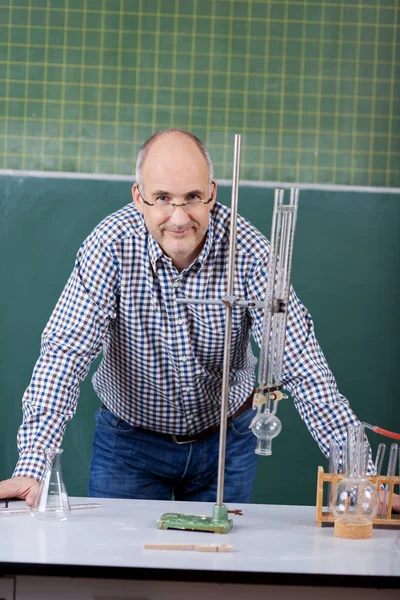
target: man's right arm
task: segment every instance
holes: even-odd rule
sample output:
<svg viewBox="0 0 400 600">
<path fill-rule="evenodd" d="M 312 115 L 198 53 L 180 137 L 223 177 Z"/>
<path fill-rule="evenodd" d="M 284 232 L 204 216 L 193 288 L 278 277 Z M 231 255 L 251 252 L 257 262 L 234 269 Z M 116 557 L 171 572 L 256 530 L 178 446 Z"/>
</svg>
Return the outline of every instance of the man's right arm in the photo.
<svg viewBox="0 0 400 600">
<path fill-rule="evenodd" d="M 16 481 L 9 480 L 0 485 L 0 497 L 12 495 L 23 498 L 33 491 L 28 489 L 32 481 L 40 479 L 44 466 L 43 449 L 50 447 L 60 447 L 66 425 L 75 413 L 79 392 L 79 385 L 88 373 L 92 362 L 101 350 L 103 340 L 109 328 L 111 319 L 115 318 L 118 281 L 118 270 L 110 249 L 103 247 L 95 232 L 80 247 L 74 269 L 48 322 L 42 336 L 41 354 L 34 368 L 31 381 L 23 397 L 23 422 L 18 433 L 19 460 L 13 475 Z M 12 493 L 15 488 L 18 493 Z"/>
</svg>

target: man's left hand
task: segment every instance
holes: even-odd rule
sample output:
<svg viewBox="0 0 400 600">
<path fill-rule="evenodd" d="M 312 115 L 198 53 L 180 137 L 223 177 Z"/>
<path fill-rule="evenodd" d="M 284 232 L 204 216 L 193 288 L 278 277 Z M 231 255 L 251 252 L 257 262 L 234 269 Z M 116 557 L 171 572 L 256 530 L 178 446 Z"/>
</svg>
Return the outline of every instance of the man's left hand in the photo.
<svg viewBox="0 0 400 600">
<path fill-rule="evenodd" d="M 392 506 L 392 510 L 395 512 L 399 512 L 400 514 L 400 495 L 394 493 L 393 495 Z M 385 490 L 380 490 L 379 494 L 380 500 L 380 508 L 381 510 L 384 500 Z"/>
</svg>

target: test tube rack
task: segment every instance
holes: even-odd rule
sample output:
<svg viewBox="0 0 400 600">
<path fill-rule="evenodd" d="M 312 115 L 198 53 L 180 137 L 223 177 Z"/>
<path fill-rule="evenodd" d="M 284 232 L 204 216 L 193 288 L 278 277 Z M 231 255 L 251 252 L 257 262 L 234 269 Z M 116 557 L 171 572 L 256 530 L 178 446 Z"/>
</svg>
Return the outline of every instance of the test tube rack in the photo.
<svg viewBox="0 0 400 600">
<path fill-rule="evenodd" d="M 324 484 L 331 484 L 331 487 L 335 486 L 337 482 L 348 476 L 343 474 L 325 473 L 323 467 L 319 465 L 318 470 L 317 484 L 316 503 L 316 523 L 318 527 L 325 525 L 334 524 L 335 518 L 330 510 L 323 510 L 323 498 Z M 400 476 L 383 476 L 385 475 L 374 476 L 366 475 L 366 478 L 375 485 L 378 491 L 382 485 L 389 485 L 388 496 L 388 518 L 375 517 L 372 522 L 373 526 L 381 526 L 400 529 L 400 513 L 396 514 L 392 514 L 392 504 L 395 485 L 400 485 Z"/>
</svg>

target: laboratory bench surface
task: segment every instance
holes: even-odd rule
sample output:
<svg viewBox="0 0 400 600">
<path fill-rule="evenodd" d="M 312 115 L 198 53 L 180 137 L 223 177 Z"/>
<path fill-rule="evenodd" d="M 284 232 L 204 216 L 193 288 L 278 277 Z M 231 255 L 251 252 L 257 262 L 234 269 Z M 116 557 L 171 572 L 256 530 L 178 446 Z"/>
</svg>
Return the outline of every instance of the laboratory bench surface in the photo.
<svg viewBox="0 0 400 600">
<path fill-rule="evenodd" d="M 375 588 L 400 589 L 400 552 L 395 543 L 398 530 L 374 530 L 371 540 L 346 540 L 335 538 L 332 527 L 318 528 L 315 523 L 315 507 L 262 505 L 231 505 L 230 509 L 242 509 L 243 516 L 232 516 L 234 523 L 231 532 L 223 535 L 188 531 L 156 529 L 156 521 L 166 511 L 211 516 L 213 505 L 208 503 L 195 503 L 129 500 L 70 498 L 71 504 L 86 502 L 99 502 L 102 506 L 97 508 L 73 511 L 69 520 L 62 522 L 45 522 L 36 520 L 29 514 L 0 516 L 0 577 L 28 576 L 108 579 L 241 584 Z M 164 542 L 198 544 L 232 544 L 234 551 L 229 553 L 207 553 L 190 551 L 144 550 L 143 543 Z"/>
</svg>

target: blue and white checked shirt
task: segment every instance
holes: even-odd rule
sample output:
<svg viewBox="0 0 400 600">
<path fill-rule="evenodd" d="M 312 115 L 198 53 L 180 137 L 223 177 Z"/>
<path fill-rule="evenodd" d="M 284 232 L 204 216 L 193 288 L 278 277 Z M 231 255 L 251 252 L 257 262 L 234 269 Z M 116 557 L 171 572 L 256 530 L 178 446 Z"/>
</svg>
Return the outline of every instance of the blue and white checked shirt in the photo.
<svg viewBox="0 0 400 600">
<path fill-rule="evenodd" d="M 93 377 L 93 386 L 100 399 L 116 415 L 133 425 L 164 433 L 193 434 L 219 423 L 224 339 L 225 308 L 221 305 L 179 305 L 176 298 L 220 298 L 226 295 L 228 262 L 230 210 L 217 202 L 212 210 L 205 244 L 198 258 L 180 274 L 147 230 L 142 216 L 131 203 L 103 220 L 84 242 L 78 252 L 74 269 L 43 333 L 41 352 L 23 399 L 23 421 L 18 436 L 20 458 L 14 474 L 40 478 L 43 467 L 41 451 L 48 446 L 60 446 L 66 425 L 76 410 L 80 383 L 88 373 L 92 361 L 102 351 L 102 362 Z M 327 455 L 331 439 L 341 443 L 346 438 L 346 425 L 359 423 L 345 398 L 339 394 L 336 383 L 316 339 L 311 316 L 292 290 L 289 306 L 283 380 L 285 388 L 289 391 L 302 418 L 323 452 Z M 253 390 L 256 362 L 249 343 L 251 334 L 260 345 L 262 329 L 262 309 L 234 307 L 233 314 L 229 415 L 233 414 Z M 238 217 L 234 297 L 263 301 L 266 287 L 269 244 L 265 237 L 245 219 Z"/>
</svg>

